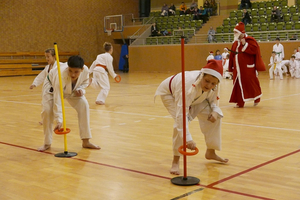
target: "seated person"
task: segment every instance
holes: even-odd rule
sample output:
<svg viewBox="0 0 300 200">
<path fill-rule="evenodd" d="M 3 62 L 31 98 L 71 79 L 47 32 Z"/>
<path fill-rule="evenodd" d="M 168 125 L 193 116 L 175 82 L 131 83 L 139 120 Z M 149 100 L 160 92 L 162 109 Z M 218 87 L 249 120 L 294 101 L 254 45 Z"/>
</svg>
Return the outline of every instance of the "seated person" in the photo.
<svg viewBox="0 0 300 200">
<path fill-rule="evenodd" d="M 161 35 L 160 32 L 157 27 L 156 23 L 153 23 L 151 27 L 151 36 L 160 36 Z"/>
<path fill-rule="evenodd" d="M 203 6 L 207 11 L 211 16 L 212 14 L 212 8 L 208 0 L 206 0 L 203 5 Z"/>
<path fill-rule="evenodd" d="M 208 42 L 210 43 L 214 41 L 215 33 L 215 29 L 214 31 L 213 27 L 210 27 L 209 31 L 208 32 Z"/>
<path fill-rule="evenodd" d="M 161 11 L 161 15 L 164 16 L 168 16 L 168 12 L 169 8 L 168 8 L 167 4 L 164 4 L 162 7 Z"/>
<path fill-rule="evenodd" d="M 206 9 L 204 9 L 201 5 L 198 14 L 199 12 L 199 19 L 203 20 L 203 23 L 206 23 L 208 20 L 208 15 L 206 11 Z"/>
<path fill-rule="evenodd" d="M 182 4 L 180 6 L 180 15 L 185 15 L 186 13 L 187 7 L 183 1 Z"/>
<path fill-rule="evenodd" d="M 247 10 L 248 9 L 243 9 L 243 16 L 242 21 L 245 25 L 250 24 L 251 24 L 251 19 L 249 14 Z"/>
<path fill-rule="evenodd" d="M 251 4 L 250 0 L 241 0 L 240 9 L 240 10 L 245 9 L 250 9 L 252 6 L 252 2 Z"/>
<path fill-rule="evenodd" d="M 169 15 L 175 15 L 176 14 L 175 10 L 176 12 L 176 8 L 174 4 L 172 2 L 169 8 Z"/>
<path fill-rule="evenodd" d="M 272 11 L 271 18 L 271 22 L 278 22 L 280 19 L 280 11 L 278 10 L 276 6 L 274 6 Z"/>
</svg>

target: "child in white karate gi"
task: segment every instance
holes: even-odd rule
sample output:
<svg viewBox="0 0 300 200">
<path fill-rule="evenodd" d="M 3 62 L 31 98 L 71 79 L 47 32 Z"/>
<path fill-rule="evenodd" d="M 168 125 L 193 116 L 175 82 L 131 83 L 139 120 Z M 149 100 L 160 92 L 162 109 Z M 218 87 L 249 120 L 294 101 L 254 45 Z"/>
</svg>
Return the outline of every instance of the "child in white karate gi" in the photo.
<svg viewBox="0 0 300 200">
<path fill-rule="evenodd" d="M 89 105 L 87 100 L 84 95 L 85 93 L 85 89 L 89 83 L 89 74 L 88 67 L 84 65 L 83 59 L 79 56 L 71 56 L 68 60 L 68 62 L 63 64 L 60 66 L 63 92 L 64 97 L 69 103 L 77 112 L 78 116 L 79 130 L 83 148 L 101 149 L 100 147 L 89 142 L 89 140 L 92 136 L 91 135 L 89 120 Z M 62 118 L 62 112 L 60 92 L 60 86 L 58 72 L 57 68 L 52 70 L 51 70 L 44 83 L 43 98 L 43 109 L 42 113 L 44 134 L 44 145 L 38 148 L 38 151 L 44 151 L 50 148 L 52 143 L 53 125 L 53 121 L 57 122 L 54 130 L 62 128 L 63 119 Z"/>
<path fill-rule="evenodd" d="M 110 86 L 108 74 L 109 73 L 111 76 L 116 82 L 120 82 L 121 78 L 119 75 L 114 72 L 113 65 L 113 57 L 111 56 L 113 52 L 113 47 L 111 43 L 105 42 L 103 46 L 105 51 L 105 53 L 99 54 L 96 59 L 92 64 L 90 67 L 89 72 L 94 74 L 92 79 L 90 79 L 90 84 L 93 88 L 100 89 L 100 93 L 98 95 L 95 103 L 99 105 L 105 105 L 105 101 L 108 95 L 110 88 Z M 109 72 L 107 74 L 106 69 Z"/>
<path fill-rule="evenodd" d="M 55 52 L 54 48 L 50 48 L 45 50 L 45 57 L 48 64 L 48 65 L 45 66 L 44 70 L 39 73 L 34 80 L 30 87 L 30 89 L 32 89 L 40 85 L 45 81 L 47 76 L 52 69 L 56 68 L 57 64 L 56 61 Z M 42 125 L 42 121 L 38 122 Z M 44 87 L 41 89 L 44 90 Z M 43 95 L 43 92 L 42 93 Z M 43 103 L 43 100 L 42 101 Z"/>
<path fill-rule="evenodd" d="M 270 66 L 269 72 L 270 80 L 273 80 L 273 75 L 278 73 L 280 77 L 281 81 L 283 78 L 281 66 L 281 61 L 279 56 L 277 56 L 275 51 L 272 51 L 272 54 L 270 58 L 270 62 L 268 66 Z"/>
<path fill-rule="evenodd" d="M 187 121 L 191 122 L 196 116 L 197 118 L 202 132 L 205 138 L 207 149 L 205 155 L 206 159 L 216 160 L 223 163 L 227 163 L 228 159 L 221 158 L 214 152 L 221 149 L 221 118 L 224 116 L 217 104 L 219 88 L 219 84 L 223 75 L 222 61 L 209 60 L 206 66 L 205 66 L 199 71 L 185 71 L 186 105 L 186 113 Z M 181 154 L 178 152 L 178 148 L 182 145 L 183 141 L 182 94 L 182 74 L 179 73 L 164 80 L 159 86 L 154 96 L 160 95 L 164 105 L 175 121 L 173 128 L 173 160 L 170 172 L 172 174 L 179 174 L 179 162 Z M 186 125 L 186 133 L 187 149 L 195 150 L 196 144 L 193 140 L 188 128 L 188 122 Z"/>
<path fill-rule="evenodd" d="M 228 71 L 229 62 L 229 58 L 230 56 L 228 53 L 226 56 L 226 59 L 222 61 L 223 67 L 223 78 L 230 79 L 232 79 L 232 73 Z"/>
<path fill-rule="evenodd" d="M 210 61 L 208 60 L 214 59 L 214 54 L 213 56 L 214 52 L 212 50 L 211 52 L 210 50 L 209 55 L 206 60 L 206 61 Z"/>
<path fill-rule="evenodd" d="M 300 78 L 300 69 L 299 62 L 295 60 L 295 56 L 293 55 L 292 55 L 290 60 L 289 63 L 289 70 L 292 78 Z"/>
</svg>

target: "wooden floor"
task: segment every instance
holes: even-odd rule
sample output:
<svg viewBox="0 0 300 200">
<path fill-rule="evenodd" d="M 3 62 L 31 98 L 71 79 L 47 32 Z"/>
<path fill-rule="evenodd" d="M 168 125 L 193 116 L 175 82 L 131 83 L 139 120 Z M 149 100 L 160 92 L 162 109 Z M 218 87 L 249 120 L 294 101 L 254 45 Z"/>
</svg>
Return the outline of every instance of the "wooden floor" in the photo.
<svg viewBox="0 0 300 200">
<path fill-rule="evenodd" d="M 233 104 L 228 103 L 232 87 L 232 80 L 222 81 L 220 105 L 224 114 L 222 125 L 222 150 L 217 154 L 230 160 L 228 164 L 221 164 L 204 159 L 205 144 L 197 122 L 193 121 L 189 127 L 199 149 L 199 154 L 188 158 L 187 175 L 199 178 L 201 184 L 193 186 L 174 186 L 170 181 L 174 176 L 169 173 L 172 157 L 171 141 L 173 121 L 162 104 L 159 97 L 154 104 L 153 95 L 160 82 L 172 74 L 162 73 L 135 73 L 121 74 L 122 80 L 119 84 L 111 81 L 111 90 L 105 106 L 99 106 L 94 104 L 98 91 L 91 88 L 87 89 L 87 98 L 90 104 L 91 124 L 93 137 L 91 141 L 101 146 L 102 150 L 90 150 L 81 148 L 76 113 L 66 101 L 66 122 L 71 131 L 67 136 L 68 150 L 79 154 L 72 158 L 58 158 L 53 155 L 64 151 L 63 136 L 55 135 L 51 149 L 43 153 L 35 151 L 43 142 L 42 126 L 38 124 L 41 110 L 41 87 L 29 90 L 35 76 L 11 77 L 0 77 L 0 115 L 1 119 L 0 148 L 0 200 L 26 200 L 39 199 L 48 200 L 83 199 L 112 200 L 163 200 L 167 199 L 198 200 L 219 199 L 226 200 L 271 199 L 290 200 L 300 199 L 300 123 L 299 119 L 300 107 L 300 80 L 287 77 L 270 81 L 266 72 L 259 75 L 263 94 L 261 103 L 255 108 L 249 102 L 244 109 L 233 108 Z"/>
</svg>

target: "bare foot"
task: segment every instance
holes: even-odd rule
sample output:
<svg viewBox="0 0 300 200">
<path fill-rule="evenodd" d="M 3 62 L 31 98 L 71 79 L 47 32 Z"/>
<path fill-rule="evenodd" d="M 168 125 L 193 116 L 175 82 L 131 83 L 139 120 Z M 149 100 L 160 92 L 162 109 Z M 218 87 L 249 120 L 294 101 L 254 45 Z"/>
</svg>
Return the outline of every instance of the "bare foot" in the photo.
<svg viewBox="0 0 300 200">
<path fill-rule="evenodd" d="M 180 173 L 179 166 L 179 162 L 180 156 L 175 156 L 173 157 L 172 166 L 170 170 L 170 174 L 177 175 L 181 174 Z"/>
<path fill-rule="evenodd" d="M 50 145 L 44 145 L 42 146 L 37 149 L 39 152 L 43 152 L 50 148 L 52 146 Z"/>
<path fill-rule="evenodd" d="M 38 123 L 41 125 L 43 125 L 43 122 L 41 121 Z"/>
<path fill-rule="evenodd" d="M 95 103 L 98 105 L 105 105 L 105 103 L 101 101 L 96 101 Z"/>
<path fill-rule="evenodd" d="M 93 144 L 89 142 L 89 139 L 82 139 L 82 147 L 84 148 L 97 149 L 101 149 L 100 146 L 96 145 Z"/>
<path fill-rule="evenodd" d="M 215 160 L 223 163 L 227 163 L 229 160 L 230 159 L 222 158 L 217 155 L 216 154 L 214 149 L 207 149 L 205 156 L 206 159 L 211 160 Z"/>
</svg>

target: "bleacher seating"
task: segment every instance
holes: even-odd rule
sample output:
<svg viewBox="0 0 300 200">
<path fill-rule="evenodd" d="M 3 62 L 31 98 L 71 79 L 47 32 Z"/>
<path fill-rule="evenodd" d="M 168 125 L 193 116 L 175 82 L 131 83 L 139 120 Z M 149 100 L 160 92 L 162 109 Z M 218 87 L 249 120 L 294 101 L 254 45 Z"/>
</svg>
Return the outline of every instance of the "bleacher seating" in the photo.
<svg viewBox="0 0 300 200">
<path fill-rule="evenodd" d="M 45 53 L 43 52 L 0 52 L 0 76 L 6 76 L 27 75 L 36 75 L 40 73 L 44 68 L 47 64 L 47 62 L 45 58 Z M 66 62 L 70 56 L 75 55 L 79 55 L 79 52 L 59 52 L 59 61 L 62 62 Z"/>
<path fill-rule="evenodd" d="M 300 39 L 300 13 L 299 15 L 300 7 L 300 0 L 295 0 L 295 5 L 289 6 L 287 4 L 287 0 L 267 0 L 269 1 L 252 2 L 252 9 L 248 9 L 248 13 L 250 14 L 252 20 L 251 24 L 247 24 L 245 28 L 247 33 L 252 36 L 261 41 L 265 41 L 274 40 L 278 37 L 285 39 L 289 39 L 292 35 L 299 39 Z M 216 28 L 217 32 L 216 39 L 217 42 L 231 42 L 226 40 L 228 37 L 228 33 L 232 33 L 232 31 L 237 22 L 241 21 L 242 17 L 241 16 L 242 10 L 235 10 L 230 12 L 229 18 L 224 18 L 222 26 Z M 271 22 L 271 16 L 274 5 L 281 11 L 282 18 L 277 22 Z M 218 34 L 224 34 L 219 36 Z"/>
</svg>

